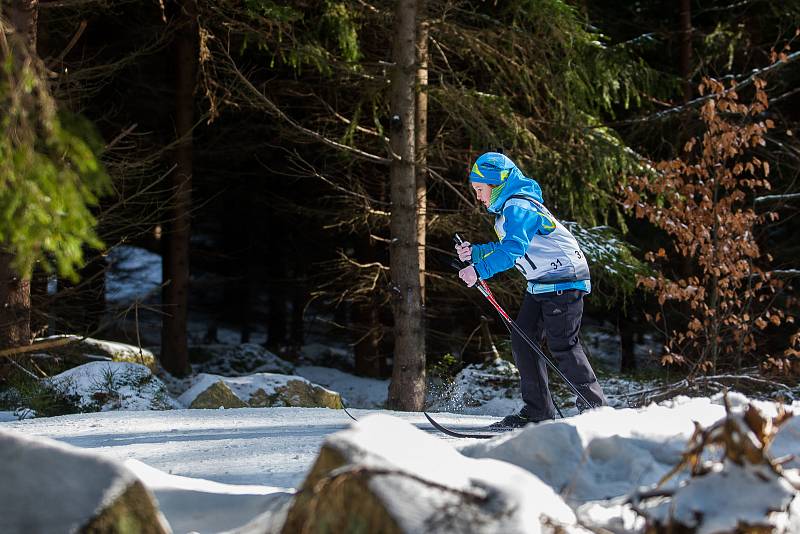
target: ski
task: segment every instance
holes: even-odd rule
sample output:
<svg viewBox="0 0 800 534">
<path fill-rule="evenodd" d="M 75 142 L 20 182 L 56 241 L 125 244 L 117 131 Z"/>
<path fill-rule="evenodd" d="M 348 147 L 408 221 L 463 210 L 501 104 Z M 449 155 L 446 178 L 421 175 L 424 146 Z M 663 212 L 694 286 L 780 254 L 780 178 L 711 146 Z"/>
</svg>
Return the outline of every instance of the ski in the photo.
<svg viewBox="0 0 800 534">
<path fill-rule="evenodd" d="M 490 439 L 505 432 L 513 430 L 512 428 L 495 430 L 487 429 L 490 434 L 475 434 L 458 432 L 447 428 L 434 420 L 427 412 L 422 412 L 434 428 L 443 433 L 452 437 L 461 438 L 484 439 Z M 354 421 L 358 422 L 358 419 L 351 414 L 342 401 L 343 411 Z"/>
<path fill-rule="evenodd" d="M 358 422 L 358 419 L 350 413 L 343 399 L 340 396 L 340 400 L 342 407 L 344 411 L 353 421 Z"/>
<path fill-rule="evenodd" d="M 484 439 L 491 439 L 505 432 L 513 430 L 512 428 L 496 430 L 486 430 L 491 434 L 476 434 L 459 432 L 446 428 L 432 418 L 427 412 L 422 412 L 434 428 L 443 433 L 452 437 L 461 438 Z"/>
</svg>

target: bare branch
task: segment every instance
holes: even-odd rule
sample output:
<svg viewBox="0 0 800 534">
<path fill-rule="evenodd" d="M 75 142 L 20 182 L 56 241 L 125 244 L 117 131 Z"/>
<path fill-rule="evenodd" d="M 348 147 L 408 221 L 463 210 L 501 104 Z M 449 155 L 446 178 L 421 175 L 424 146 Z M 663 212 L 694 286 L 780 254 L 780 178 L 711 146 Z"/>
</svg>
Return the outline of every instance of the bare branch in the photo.
<svg viewBox="0 0 800 534">
<path fill-rule="evenodd" d="M 760 69 L 754 69 L 747 77 L 740 81 L 738 81 L 734 87 L 727 89 L 721 93 L 710 93 L 692 100 L 682 105 L 674 107 L 643 117 L 615 122 L 612 124 L 616 125 L 635 124 L 654 121 L 658 121 L 680 113 L 688 109 L 693 109 L 698 107 L 709 100 L 750 85 L 756 79 L 779 69 L 799 59 L 800 59 L 800 50 L 788 55 L 783 59 Z M 732 76 L 726 76 L 717 81 L 723 81 L 736 79 Z M 601 126 L 607 126 L 610 124 L 604 124 Z"/>
<path fill-rule="evenodd" d="M 264 105 L 270 113 L 275 115 L 298 131 L 323 143 L 334 148 L 348 152 L 356 156 L 370 161 L 387 165 L 391 163 L 391 159 L 375 155 L 347 145 L 338 142 L 328 138 L 316 131 L 306 128 L 287 115 L 270 99 L 262 92 L 258 90 L 240 70 L 231 56 L 223 47 L 219 47 L 227 58 L 233 73 L 242 83 L 244 87 Z"/>
<path fill-rule="evenodd" d="M 757 204 L 761 203 L 780 202 L 791 201 L 796 200 L 800 200 L 800 193 L 789 193 L 791 194 L 772 195 L 760 196 L 755 198 L 755 203 Z"/>
</svg>

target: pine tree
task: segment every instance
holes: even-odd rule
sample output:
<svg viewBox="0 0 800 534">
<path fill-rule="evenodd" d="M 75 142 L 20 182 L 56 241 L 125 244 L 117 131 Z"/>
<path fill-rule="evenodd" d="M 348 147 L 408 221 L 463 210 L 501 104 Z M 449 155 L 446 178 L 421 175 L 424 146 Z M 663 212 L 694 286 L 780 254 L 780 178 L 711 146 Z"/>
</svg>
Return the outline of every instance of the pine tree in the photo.
<svg viewBox="0 0 800 534">
<path fill-rule="evenodd" d="M 4 3 L 1 14 L 5 17 L 0 34 L 0 58 L 4 75 L 0 81 L 0 100 L 3 112 L 0 116 L 0 258 L 0 303 L 3 309 L 1 343 L 7 347 L 30 342 L 29 310 L 30 302 L 29 278 L 37 261 L 46 271 L 74 278 L 83 261 L 83 245 L 101 246 L 95 230 L 96 221 L 89 208 L 97 203 L 98 195 L 108 190 L 109 179 L 98 160 L 99 143 L 91 125 L 85 120 L 59 109 L 49 90 L 45 68 L 36 53 L 38 1 L 30 0 Z"/>
<path fill-rule="evenodd" d="M 394 66 L 391 81 L 391 142 L 392 162 L 390 168 L 391 207 L 390 228 L 390 262 L 392 282 L 394 318 L 394 337 L 393 370 L 387 405 L 396 409 L 418 411 L 423 408 L 425 393 L 425 349 L 420 288 L 416 206 L 417 190 L 415 166 L 416 74 L 416 28 L 417 0 L 398 0 L 396 8 L 393 53 Z"/>
</svg>

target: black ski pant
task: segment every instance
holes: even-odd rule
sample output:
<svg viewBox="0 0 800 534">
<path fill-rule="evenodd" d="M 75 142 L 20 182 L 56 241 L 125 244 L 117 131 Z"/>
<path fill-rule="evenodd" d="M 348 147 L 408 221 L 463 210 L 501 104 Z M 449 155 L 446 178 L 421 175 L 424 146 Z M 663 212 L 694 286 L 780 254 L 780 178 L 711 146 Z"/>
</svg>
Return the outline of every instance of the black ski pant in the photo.
<svg viewBox="0 0 800 534">
<path fill-rule="evenodd" d="M 608 404 L 579 341 L 579 333 L 583 311 L 583 292 L 578 290 L 564 290 L 566 291 L 537 294 L 526 293 L 516 322 L 531 340 L 539 344 L 544 337 L 555 364 L 593 406 Z M 548 384 L 547 365 L 517 333 L 512 331 L 512 349 L 516 364 L 520 372 L 522 397 L 525 404 L 522 412 L 533 421 L 538 421 L 555 418 L 554 406 Z M 579 403 L 578 407 L 582 410 L 588 408 Z"/>
</svg>

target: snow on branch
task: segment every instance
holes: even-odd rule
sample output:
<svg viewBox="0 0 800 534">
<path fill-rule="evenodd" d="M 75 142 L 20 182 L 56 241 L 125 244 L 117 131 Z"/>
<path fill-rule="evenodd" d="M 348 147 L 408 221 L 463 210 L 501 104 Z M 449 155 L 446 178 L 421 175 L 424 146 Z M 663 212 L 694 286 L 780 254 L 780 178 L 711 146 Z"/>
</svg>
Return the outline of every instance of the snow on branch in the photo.
<svg viewBox="0 0 800 534">
<path fill-rule="evenodd" d="M 699 97 L 690 101 L 685 104 L 667 109 L 644 117 L 623 121 L 619 124 L 632 124 L 662 120 L 673 115 L 680 113 L 688 109 L 696 108 L 708 100 L 720 97 L 719 93 L 712 92 L 704 96 Z M 732 87 L 726 90 L 723 94 L 731 91 L 738 90 L 751 84 L 757 78 L 777 70 L 799 59 L 800 59 L 800 50 L 784 57 L 780 60 L 760 69 L 756 69 L 752 70 L 749 76 L 738 82 Z M 718 81 L 735 80 L 735 76 L 727 76 Z"/>
<path fill-rule="evenodd" d="M 755 204 L 763 203 L 774 202 L 779 202 L 796 200 L 800 200 L 800 193 L 791 193 L 789 194 L 774 195 L 770 195 L 760 196 L 755 198 Z"/>
</svg>

